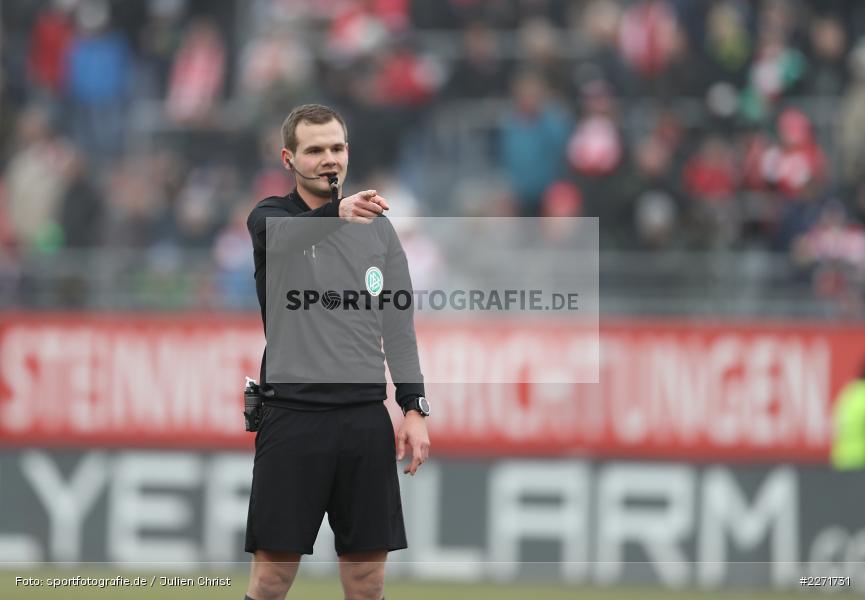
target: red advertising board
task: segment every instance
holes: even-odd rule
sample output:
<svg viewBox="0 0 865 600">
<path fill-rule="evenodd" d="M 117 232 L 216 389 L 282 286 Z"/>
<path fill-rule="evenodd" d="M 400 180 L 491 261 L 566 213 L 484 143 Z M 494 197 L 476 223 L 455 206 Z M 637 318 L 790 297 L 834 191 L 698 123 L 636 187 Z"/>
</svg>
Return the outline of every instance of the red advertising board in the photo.
<svg viewBox="0 0 865 600">
<path fill-rule="evenodd" d="M 473 338 L 459 321 L 418 322 L 418 338 L 426 376 L 432 381 L 446 381 L 455 368 L 454 355 L 471 360 L 472 378 L 451 377 L 468 383 L 432 383 L 427 386 L 435 414 L 429 421 L 434 453 L 457 455 L 571 455 L 648 457 L 751 462 L 770 461 L 825 462 L 832 434 L 831 403 L 841 386 L 858 372 L 865 359 L 865 328 L 800 323 L 716 323 L 681 321 L 610 321 L 601 323 L 600 384 L 485 383 L 475 374 L 501 369 L 539 368 L 520 364 L 528 358 L 497 352 L 513 336 L 527 337 L 527 326 L 491 321 L 472 324 Z M 74 446 L 251 448 L 253 435 L 242 431 L 242 384 L 245 375 L 257 376 L 264 340 L 258 316 L 223 314 L 188 315 L 4 313 L 0 319 L 0 444 L 8 446 Z M 530 332 L 535 339 L 587 336 L 587 332 L 563 326 Z M 486 350 L 471 346 L 477 336 L 498 341 Z"/>
</svg>

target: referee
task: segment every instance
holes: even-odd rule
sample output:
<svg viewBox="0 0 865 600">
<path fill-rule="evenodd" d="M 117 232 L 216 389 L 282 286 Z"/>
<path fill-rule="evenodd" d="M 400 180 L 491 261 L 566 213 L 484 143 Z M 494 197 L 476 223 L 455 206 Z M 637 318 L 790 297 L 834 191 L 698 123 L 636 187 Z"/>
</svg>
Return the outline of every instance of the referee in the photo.
<svg viewBox="0 0 865 600">
<path fill-rule="evenodd" d="M 251 211 L 247 223 L 253 244 L 256 288 L 269 345 L 262 362 L 261 389 L 265 399 L 260 427 L 255 440 L 255 457 L 244 550 L 253 554 L 247 600 L 284 599 L 296 575 L 301 555 L 310 554 L 325 512 L 334 533 L 341 580 L 347 600 L 382 600 L 387 552 L 407 547 L 396 468 L 409 448 L 412 460 L 403 472 L 413 475 L 428 456 L 430 447 L 425 418 L 429 413 L 419 365 L 412 310 L 331 311 L 332 318 L 316 322 L 311 313 L 291 334 L 268 330 L 269 313 L 272 326 L 281 313 L 267 311 L 266 253 L 280 249 L 278 268 L 290 272 L 289 282 L 311 286 L 323 281 L 358 281 L 361 288 L 373 269 L 379 276 L 373 280 L 393 289 L 412 291 L 406 258 L 392 225 L 382 214 L 390 206 L 374 189 L 341 198 L 348 163 L 349 149 L 345 121 L 331 108 L 311 103 L 295 108 L 283 123 L 282 165 L 295 174 L 296 188 L 286 196 L 265 198 Z M 383 403 L 386 393 L 384 359 L 396 384 L 396 398 L 405 415 L 395 440 L 390 417 Z M 333 202 L 330 182 L 336 177 L 341 197 Z M 330 379 L 308 376 L 329 365 Z M 338 327 L 340 317 L 354 319 L 352 327 Z M 273 302 L 270 311 L 286 311 L 285 302 Z M 280 373 L 267 380 L 267 364 Z M 279 355 L 276 348 L 291 347 L 291 353 Z"/>
</svg>

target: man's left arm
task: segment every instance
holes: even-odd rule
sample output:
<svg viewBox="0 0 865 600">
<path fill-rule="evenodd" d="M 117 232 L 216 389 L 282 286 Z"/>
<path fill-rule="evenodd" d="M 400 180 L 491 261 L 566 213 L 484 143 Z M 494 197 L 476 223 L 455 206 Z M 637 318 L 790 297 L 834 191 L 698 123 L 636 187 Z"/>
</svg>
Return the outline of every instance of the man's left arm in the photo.
<svg viewBox="0 0 865 600">
<path fill-rule="evenodd" d="M 425 396 L 423 377 L 420 367 L 414 323 L 413 289 L 405 253 L 391 222 L 386 219 L 384 231 L 387 236 L 388 247 L 384 277 L 385 289 L 390 291 L 390 300 L 385 306 L 383 318 L 383 344 L 386 360 L 396 387 L 396 401 L 405 412 L 406 406 L 419 396 Z M 419 411 L 409 410 L 399 428 L 397 443 L 397 458 L 402 461 L 408 445 L 413 459 L 403 472 L 414 475 L 419 467 L 429 456 L 430 443 L 424 416 Z M 398 292 L 407 292 L 412 299 L 407 308 L 401 300 L 398 305 L 404 309 L 397 308 L 394 297 Z"/>
</svg>

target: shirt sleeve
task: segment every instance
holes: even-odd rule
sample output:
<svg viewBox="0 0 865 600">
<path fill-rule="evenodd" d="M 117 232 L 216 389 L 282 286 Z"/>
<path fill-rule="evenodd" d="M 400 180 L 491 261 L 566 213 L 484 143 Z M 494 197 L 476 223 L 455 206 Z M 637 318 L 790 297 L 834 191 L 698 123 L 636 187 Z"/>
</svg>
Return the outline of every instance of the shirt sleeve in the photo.
<svg viewBox="0 0 865 600">
<path fill-rule="evenodd" d="M 250 214 L 247 220 L 247 226 L 252 239 L 254 248 L 271 252 L 280 252 L 304 248 L 317 243 L 344 224 L 338 213 L 339 201 L 328 203 L 316 209 L 293 214 L 278 206 L 258 205 Z"/>
<path fill-rule="evenodd" d="M 413 289 L 405 253 L 391 222 L 382 216 L 378 218 L 386 221 L 385 231 L 389 241 L 384 274 L 385 289 L 389 291 L 391 300 L 385 305 L 383 321 L 383 346 L 386 360 L 396 387 L 396 401 L 402 407 L 414 397 L 425 395 L 423 377 L 420 366 L 413 318 L 414 314 Z M 394 294 L 407 292 L 413 300 L 406 309 L 404 301 L 394 302 Z"/>
</svg>

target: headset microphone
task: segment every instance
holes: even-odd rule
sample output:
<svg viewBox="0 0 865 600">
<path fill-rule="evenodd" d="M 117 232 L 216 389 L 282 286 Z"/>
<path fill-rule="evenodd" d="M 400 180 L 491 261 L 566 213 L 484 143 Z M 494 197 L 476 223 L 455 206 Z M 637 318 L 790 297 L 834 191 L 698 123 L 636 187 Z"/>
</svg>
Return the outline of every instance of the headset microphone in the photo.
<svg viewBox="0 0 865 600">
<path fill-rule="evenodd" d="M 293 162 L 289 160 L 288 162 L 292 169 L 292 171 L 301 177 L 308 180 L 317 180 L 320 178 L 318 177 L 310 177 L 305 175 L 298 170 L 293 164 Z"/>
<path fill-rule="evenodd" d="M 335 202 L 338 198 L 339 191 L 338 178 L 337 174 L 328 174 L 328 181 L 331 191 L 331 200 Z M 287 160 L 288 163 L 294 173 L 303 178 L 309 180 L 318 180 L 320 177 L 310 177 L 305 175 L 298 170 L 296 168 L 291 160 Z"/>
</svg>

